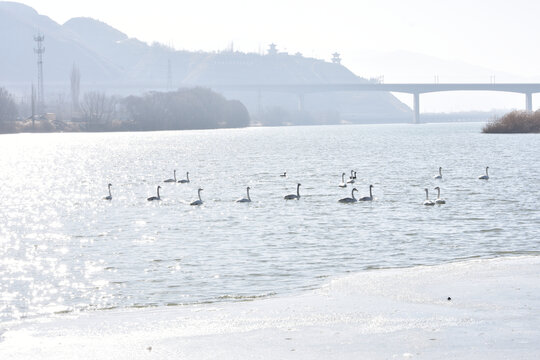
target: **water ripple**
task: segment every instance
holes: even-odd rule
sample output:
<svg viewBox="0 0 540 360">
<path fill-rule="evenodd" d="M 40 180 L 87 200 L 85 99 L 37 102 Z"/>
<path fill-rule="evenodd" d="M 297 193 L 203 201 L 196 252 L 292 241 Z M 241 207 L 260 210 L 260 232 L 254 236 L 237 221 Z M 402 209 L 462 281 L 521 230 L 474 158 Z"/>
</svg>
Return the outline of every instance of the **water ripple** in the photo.
<svg viewBox="0 0 540 360">
<path fill-rule="evenodd" d="M 539 166 L 539 136 L 479 134 L 480 124 L 441 124 L 426 126 L 343 126 L 276 128 L 147 133 L 83 134 L 34 134 L 0 135 L 0 157 L 0 187 L 6 193 L 20 196 L 6 197 L 0 210 L 0 322 L 50 314 L 129 307 L 171 306 L 218 301 L 238 301 L 313 288 L 330 276 L 369 269 L 433 264 L 470 258 L 527 254 L 540 255 Z M 352 188 L 338 189 L 341 173 L 357 170 L 359 197 L 367 194 L 370 183 L 374 185 L 375 201 L 344 206 L 336 200 L 349 195 Z M 439 185 L 448 204 L 432 207 L 423 206 L 424 190 Z M 190 171 L 191 184 L 163 184 L 174 168 L 180 173 Z M 300 201 L 284 201 L 282 196 L 295 191 L 297 182 L 302 183 Z M 244 195 L 246 185 L 251 187 L 252 204 L 238 204 L 233 201 Z M 197 187 L 203 187 L 204 206 L 193 207 L 188 204 L 197 197 Z M 162 186 L 162 202 L 147 202 L 158 184 Z M 476 180 L 488 164 L 492 173 L 489 181 Z M 112 185 L 113 201 L 103 201 L 109 181 Z M 441 182 L 431 178 L 441 165 L 445 177 Z M 278 177 L 287 170 L 288 178 Z"/>
</svg>

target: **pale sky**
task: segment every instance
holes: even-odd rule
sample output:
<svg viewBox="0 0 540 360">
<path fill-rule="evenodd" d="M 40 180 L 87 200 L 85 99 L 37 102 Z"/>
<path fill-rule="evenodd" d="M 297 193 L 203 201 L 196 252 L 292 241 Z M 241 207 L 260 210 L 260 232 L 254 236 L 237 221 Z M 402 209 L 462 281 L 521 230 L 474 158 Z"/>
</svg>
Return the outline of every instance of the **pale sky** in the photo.
<svg viewBox="0 0 540 360">
<path fill-rule="evenodd" d="M 404 50 L 447 59 L 454 59 L 520 75 L 540 75 L 536 64 L 540 63 L 540 48 L 536 42 L 540 28 L 540 2 L 535 0 L 406 0 L 325 0 L 275 0 L 269 1 L 227 0 L 198 0 L 194 1 L 160 0 L 147 1 L 111 0 L 23 0 L 22 2 L 60 23 L 77 16 L 87 16 L 103 21 L 133 37 L 148 42 L 156 41 L 172 45 L 177 49 L 213 51 L 223 49 L 233 42 L 236 50 L 252 52 L 264 51 L 270 42 L 278 44 L 279 48 L 294 53 L 298 51 L 307 56 L 329 59 L 332 52 L 339 51 L 346 62 L 361 50 L 373 50 L 385 52 Z"/>
<path fill-rule="evenodd" d="M 155 41 L 170 45 L 177 49 L 211 51 L 224 49 L 233 43 L 235 50 L 250 52 L 266 51 L 268 43 L 276 43 L 279 50 L 291 53 L 301 52 L 305 56 L 328 60 L 335 51 L 341 53 L 343 64 L 358 75 L 365 77 L 385 76 L 385 82 L 422 82 L 433 79 L 436 71 L 440 82 L 451 80 L 489 82 L 491 77 L 482 73 L 482 79 L 472 79 L 474 75 L 439 66 L 422 73 L 422 68 L 410 71 L 397 65 L 400 57 L 384 54 L 402 51 L 430 56 L 446 61 L 470 64 L 488 69 L 502 79 L 505 73 L 519 76 L 521 81 L 537 81 L 540 76 L 540 46 L 536 43 L 540 29 L 540 0 L 345 0 L 279 0 L 265 1 L 231 0 L 226 1 L 208 0 L 174 1 L 170 0 L 138 1 L 134 0 L 21 0 L 26 4 L 59 23 L 63 23 L 72 17 L 85 16 L 103 21 L 128 35 L 150 43 Z M 375 53 L 377 60 L 368 61 Z"/>
</svg>

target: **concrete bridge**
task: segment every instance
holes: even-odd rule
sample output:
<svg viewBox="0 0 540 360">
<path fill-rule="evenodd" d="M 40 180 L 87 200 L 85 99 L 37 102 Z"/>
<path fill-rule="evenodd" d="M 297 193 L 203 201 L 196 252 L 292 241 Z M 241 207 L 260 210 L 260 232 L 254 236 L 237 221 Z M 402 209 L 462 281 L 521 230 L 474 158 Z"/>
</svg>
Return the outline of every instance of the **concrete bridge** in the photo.
<svg viewBox="0 0 540 360">
<path fill-rule="evenodd" d="M 206 85 L 211 88 L 223 90 L 249 91 L 266 92 L 280 92 L 297 94 L 299 99 L 299 108 L 303 110 L 304 95 L 311 93 L 347 91 L 361 92 L 366 91 L 378 91 L 408 93 L 413 95 L 413 122 L 418 123 L 420 119 L 419 109 L 420 107 L 420 94 L 427 93 L 450 91 L 495 91 L 504 92 L 521 93 L 525 95 L 525 109 L 532 112 L 532 94 L 540 92 L 540 83 L 534 83 L 435 83 L 431 84 L 427 83 L 398 83 L 394 84 L 372 83 L 350 83 L 342 84 L 336 83 L 334 84 L 264 84 L 228 85 Z"/>
</svg>

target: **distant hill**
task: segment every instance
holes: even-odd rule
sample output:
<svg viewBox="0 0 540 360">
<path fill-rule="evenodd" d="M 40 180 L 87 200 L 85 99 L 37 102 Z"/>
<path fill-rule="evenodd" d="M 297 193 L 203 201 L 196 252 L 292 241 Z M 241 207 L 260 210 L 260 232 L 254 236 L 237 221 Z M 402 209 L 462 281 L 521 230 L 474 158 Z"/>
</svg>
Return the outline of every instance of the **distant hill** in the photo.
<svg viewBox="0 0 540 360">
<path fill-rule="evenodd" d="M 13 2 L 0 2 L 0 85 L 20 96 L 28 96 L 31 83 L 37 83 L 34 35 L 39 31 L 45 35 L 44 76 L 46 101 L 50 102 L 62 94 L 68 96 L 71 70 L 74 63 L 79 68 L 81 76 L 81 91 L 104 90 L 108 93 L 125 96 L 133 94 L 137 95 L 153 90 L 167 91 L 169 80 L 172 84 L 171 89 L 196 86 L 211 86 L 219 92 L 219 85 L 250 84 L 283 84 L 360 83 L 368 81 L 357 76 L 342 65 L 311 58 L 277 52 L 271 55 L 250 54 L 228 51 L 214 53 L 178 51 L 157 43 L 150 45 L 133 38 L 100 21 L 88 18 L 74 18 L 61 25 L 25 5 Z M 343 120 L 347 122 L 386 121 L 411 121 L 410 109 L 389 93 L 328 93 L 315 95 L 306 95 L 304 101 L 306 111 L 311 113 L 308 123 L 331 123 Z M 226 97 L 241 100 L 252 114 L 278 109 L 291 113 L 297 112 L 299 97 L 289 94 L 271 93 L 259 95 L 251 92 L 221 90 Z"/>
<path fill-rule="evenodd" d="M 33 38 L 39 31 L 45 35 L 45 63 L 44 67 L 45 81 L 49 85 L 55 87 L 61 84 L 69 83 L 69 75 L 73 62 L 77 62 L 80 68 L 87 72 L 88 80 L 97 81 L 114 81 L 121 78 L 121 69 L 112 62 L 109 62 L 86 46 L 78 38 L 76 34 L 66 29 L 49 18 L 38 14 L 35 10 L 25 5 L 11 2 L 0 2 L 0 60 L 0 79 L 6 86 L 15 85 L 28 87 L 31 82 L 36 82 L 36 58 L 33 50 L 35 46 Z"/>
</svg>

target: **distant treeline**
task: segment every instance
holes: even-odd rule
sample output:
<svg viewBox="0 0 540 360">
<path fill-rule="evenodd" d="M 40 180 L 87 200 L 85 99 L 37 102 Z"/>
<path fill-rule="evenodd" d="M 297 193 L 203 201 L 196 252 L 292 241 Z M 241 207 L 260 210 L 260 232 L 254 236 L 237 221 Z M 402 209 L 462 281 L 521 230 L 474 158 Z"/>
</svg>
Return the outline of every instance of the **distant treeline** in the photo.
<svg viewBox="0 0 540 360">
<path fill-rule="evenodd" d="M 540 109 L 534 112 L 520 111 L 513 111 L 505 115 L 486 124 L 481 131 L 484 133 L 540 133 Z"/>
<path fill-rule="evenodd" d="M 232 128 L 249 126 L 250 118 L 247 110 L 243 104 L 235 100 L 227 100 L 222 96 L 210 90 L 202 88 L 179 90 L 175 92 L 152 92 L 141 97 L 130 96 L 121 101 L 135 130 L 169 130 L 192 129 Z"/>
<path fill-rule="evenodd" d="M 27 132 L 34 131 L 38 132 L 71 131 L 137 131 L 203 129 L 244 127 L 250 125 L 250 118 L 247 110 L 243 104 L 236 100 L 227 100 L 223 96 L 208 89 L 202 88 L 181 89 L 173 92 L 151 92 L 141 96 L 131 96 L 124 98 L 109 96 L 102 92 L 89 92 L 84 94 L 81 100 L 76 102 L 77 106 L 70 105 L 65 103 L 47 106 L 50 113 L 32 117 L 28 102 L 17 105 L 10 94 L 4 89 L 0 87 L 0 132 Z"/>
<path fill-rule="evenodd" d="M 8 91 L 1 87 L 0 88 L 0 132 L 3 132 L 7 130 L 8 126 L 6 125 L 9 121 L 13 121 L 17 118 L 18 114 L 18 110 L 15 102 L 12 95 Z"/>
</svg>

